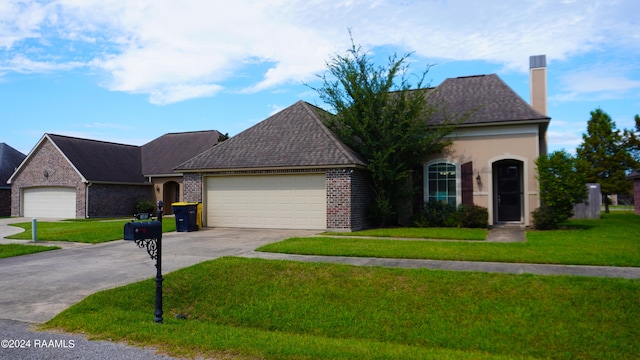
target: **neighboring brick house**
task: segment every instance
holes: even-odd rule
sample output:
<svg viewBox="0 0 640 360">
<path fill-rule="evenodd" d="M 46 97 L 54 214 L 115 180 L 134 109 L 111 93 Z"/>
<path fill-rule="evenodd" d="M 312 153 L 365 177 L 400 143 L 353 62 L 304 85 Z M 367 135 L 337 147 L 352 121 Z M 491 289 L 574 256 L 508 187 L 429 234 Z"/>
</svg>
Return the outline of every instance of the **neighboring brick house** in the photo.
<svg viewBox="0 0 640 360">
<path fill-rule="evenodd" d="M 0 143 L 0 217 L 6 217 L 11 215 L 11 187 L 7 182 L 10 177 L 26 156 L 22 153 L 8 145 L 4 143 Z"/>
<path fill-rule="evenodd" d="M 640 215 L 640 169 L 636 169 L 631 173 L 626 178 L 633 181 L 633 195 L 635 211 L 635 214 Z"/>
<path fill-rule="evenodd" d="M 368 227 L 367 210 L 371 200 L 366 161 L 358 154 L 344 145 L 322 122 L 323 110 L 300 101 L 221 144 L 178 166 L 176 170 L 184 175 L 184 197 L 186 201 L 203 202 L 203 222 L 205 226 L 316 229 L 351 231 Z M 422 186 L 419 203 L 435 200 L 454 204 L 476 204 L 488 208 L 490 224 L 511 223 L 527 226 L 531 224 L 531 212 L 540 206 L 534 159 L 547 152 L 546 133 L 550 119 L 546 114 L 546 61 L 544 56 L 531 57 L 532 105 L 528 104 L 496 75 L 484 75 L 448 79 L 428 93 L 432 101 L 443 106 L 443 113 L 454 114 L 472 113 L 452 134 L 453 145 L 441 153 L 431 156 L 420 165 L 423 170 L 415 173 Z M 442 114 L 435 114 L 434 123 L 443 119 Z"/>
<path fill-rule="evenodd" d="M 62 218 L 82 218 L 124 216 L 131 216 L 135 211 L 135 205 L 142 200 L 156 201 L 163 196 L 165 183 L 179 184 L 182 178 L 176 173 L 161 174 L 168 165 L 157 166 L 146 162 L 163 161 L 169 163 L 168 167 L 172 168 L 186 158 L 190 158 L 216 144 L 219 133 L 215 131 L 190 133 L 168 134 L 141 147 L 51 134 L 45 134 L 9 179 L 12 186 L 12 208 L 10 213 L 14 216 Z M 174 196 L 168 203 L 180 199 Z"/>
</svg>

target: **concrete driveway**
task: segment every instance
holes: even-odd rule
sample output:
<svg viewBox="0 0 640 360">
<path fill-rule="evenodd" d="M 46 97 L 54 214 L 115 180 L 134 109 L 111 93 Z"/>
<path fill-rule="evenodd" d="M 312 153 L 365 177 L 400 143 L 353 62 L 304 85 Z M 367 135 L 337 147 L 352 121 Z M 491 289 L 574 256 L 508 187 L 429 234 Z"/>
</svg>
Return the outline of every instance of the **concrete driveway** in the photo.
<svg viewBox="0 0 640 360">
<path fill-rule="evenodd" d="M 34 323 L 46 322 L 61 311 L 95 292 L 155 277 L 155 261 L 151 260 L 145 249 L 140 249 L 131 241 L 120 240 L 106 243 L 92 245 L 84 244 L 63 244 L 64 249 L 16 257 L 0 259 L 0 319 L 6 319 Z M 204 261 L 226 256 L 250 253 L 259 246 L 294 236 L 308 236 L 316 231 L 299 230 L 237 229 L 213 228 L 190 233 L 176 232 L 163 235 L 162 270 L 163 274 Z M 30 221 L 30 219 L 1 219 L 0 224 L 0 238 L 19 231 L 4 225 L 8 222 Z M 57 245 L 60 243 L 49 243 L 43 242 L 42 245 Z"/>
</svg>

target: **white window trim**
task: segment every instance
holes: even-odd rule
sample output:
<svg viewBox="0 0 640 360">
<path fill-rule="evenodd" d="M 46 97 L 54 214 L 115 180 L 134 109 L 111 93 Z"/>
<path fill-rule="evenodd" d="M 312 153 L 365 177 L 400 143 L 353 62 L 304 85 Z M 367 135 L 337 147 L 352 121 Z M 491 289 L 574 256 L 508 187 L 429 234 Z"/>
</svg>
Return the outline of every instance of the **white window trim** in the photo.
<svg viewBox="0 0 640 360">
<path fill-rule="evenodd" d="M 428 183 L 429 181 L 429 166 L 440 163 L 444 163 L 455 166 L 456 175 L 455 179 L 456 183 L 456 206 L 459 206 L 462 202 L 461 176 L 461 166 L 457 162 L 442 158 L 440 159 L 433 160 L 424 164 L 423 169 L 423 202 L 426 203 L 429 201 Z"/>
</svg>

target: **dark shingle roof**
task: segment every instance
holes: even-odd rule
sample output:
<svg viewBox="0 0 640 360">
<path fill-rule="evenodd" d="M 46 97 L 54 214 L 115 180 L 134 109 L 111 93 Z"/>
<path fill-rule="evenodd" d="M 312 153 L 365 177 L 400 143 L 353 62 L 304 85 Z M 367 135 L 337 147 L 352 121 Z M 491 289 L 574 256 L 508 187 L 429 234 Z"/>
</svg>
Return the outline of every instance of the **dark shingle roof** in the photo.
<svg viewBox="0 0 640 360">
<path fill-rule="evenodd" d="M 462 125 L 476 125 L 492 123 L 500 123 L 518 121 L 532 121 L 549 122 L 549 117 L 535 110 L 495 74 L 453 78 L 447 79 L 430 94 L 430 100 L 434 104 L 440 104 L 446 114 L 462 114 L 477 109 Z M 436 123 L 443 120 L 443 114 L 439 113 L 432 119 Z"/>
<path fill-rule="evenodd" d="M 145 176 L 173 174 L 176 166 L 213 147 L 218 142 L 218 138 L 221 134 L 215 130 L 209 131 L 188 132 L 180 133 L 172 133 L 166 134 L 142 146 L 141 150 L 142 162 L 142 172 Z"/>
<path fill-rule="evenodd" d="M 321 116 L 328 113 L 303 101 L 299 101 L 294 104 L 237 135 L 192 159 L 178 166 L 175 170 L 222 169 L 233 169 L 310 166 L 342 166 L 365 165 L 366 163 L 360 156 L 340 142 L 336 137 L 322 122 Z"/>
<path fill-rule="evenodd" d="M 10 186 L 6 183 L 16 169 L 22 162 L 26 157 L 26 155 L 13 148 L 5 143 L 0 143 L 0 188 L 5 188 Z"/>
<path fill-rule="evenodd" d="M 631 180 L 636 179 L 640 179 L 640 169 L 634 169 L 630 174 L 626 176 L 626 178 Z"/>
<path fill-rule="evenodd" d="M 142 177 L 140 147 L 131 145 L 127 145 L 51 134 L 45 134 L 56 145 L 73 165 L 87 181 L 113 182 L 142 183 L 146 180 Z"/>
</svg>

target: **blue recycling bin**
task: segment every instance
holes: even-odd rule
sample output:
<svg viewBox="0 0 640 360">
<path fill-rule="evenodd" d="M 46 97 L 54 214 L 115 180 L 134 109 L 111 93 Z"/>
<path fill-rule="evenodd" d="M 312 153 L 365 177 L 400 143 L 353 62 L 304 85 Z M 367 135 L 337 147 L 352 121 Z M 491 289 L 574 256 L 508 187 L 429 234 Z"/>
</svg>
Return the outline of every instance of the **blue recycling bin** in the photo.
<svg viewBox="0 0 640 360">
<path fill-rule="evenodd" d="M 172 204 L 172 209 L 175 216 L 176 226 L 176 232 L 189 232 L 198 230 L 198 209 L 199 203 L 183 202 L 176 202 Z"/>
</svg>

